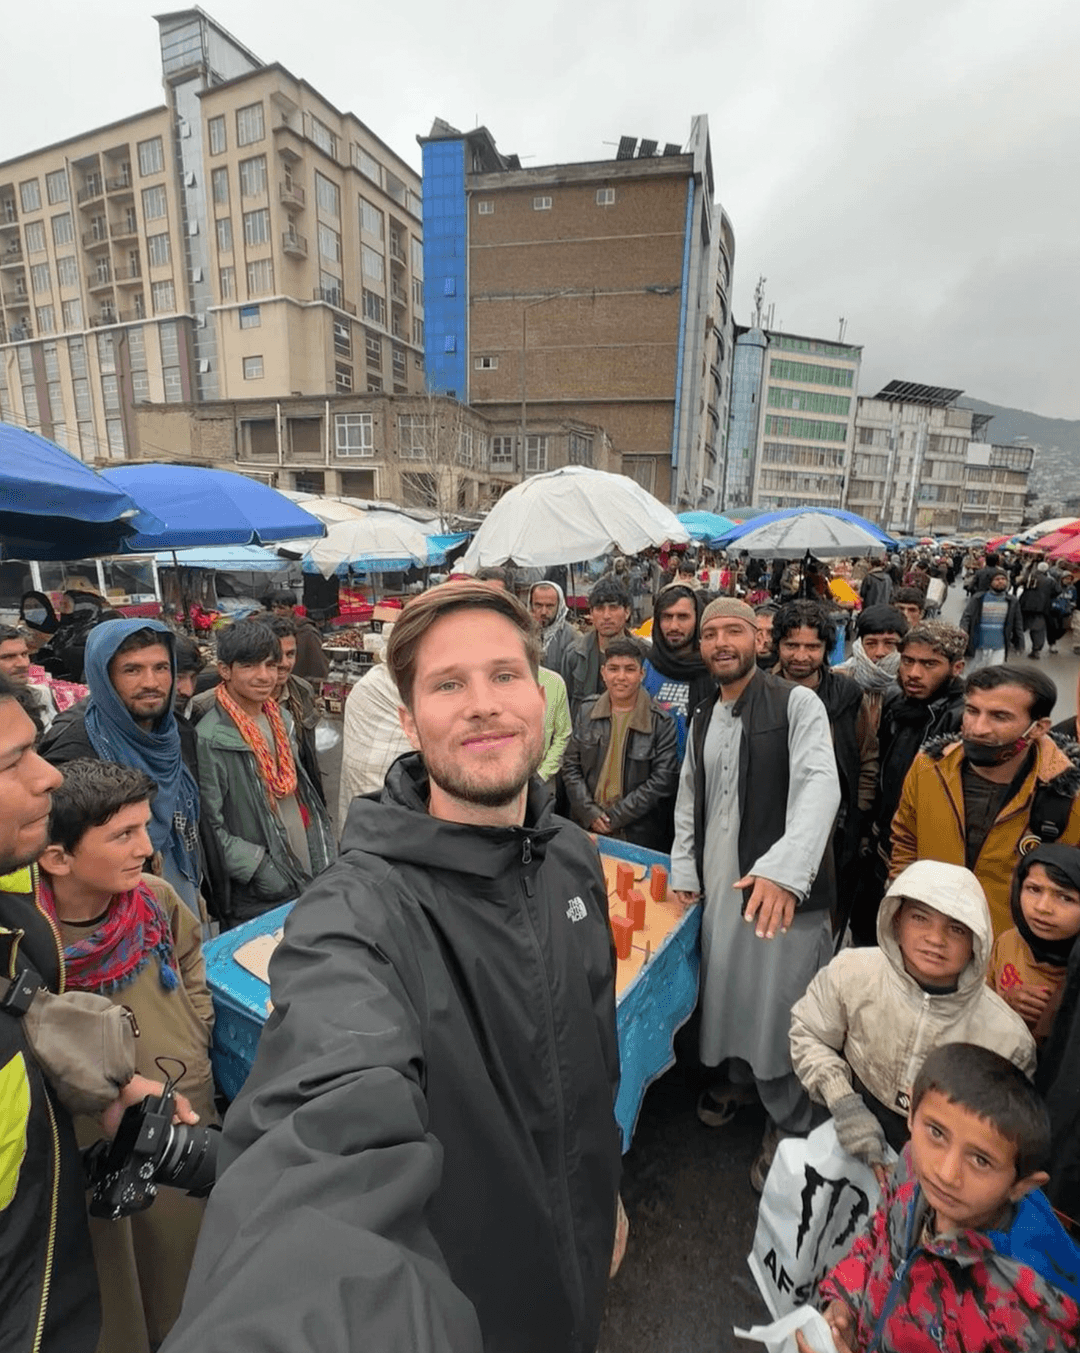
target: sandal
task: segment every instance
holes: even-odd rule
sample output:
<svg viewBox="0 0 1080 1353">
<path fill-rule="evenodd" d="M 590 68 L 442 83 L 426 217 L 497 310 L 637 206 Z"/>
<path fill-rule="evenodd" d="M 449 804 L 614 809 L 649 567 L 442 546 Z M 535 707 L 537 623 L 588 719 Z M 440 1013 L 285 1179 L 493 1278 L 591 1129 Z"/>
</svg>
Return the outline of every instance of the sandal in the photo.
<svg viewBox="0 0 1080 1353">
<path fill-rule="evenodd" d="M 739 1108 L 753 1104 L 758 1099 L 753 1085 L 737 1085 L 729 1083 L 722 1083 L 702 1091 L 697 1104 L 697 1115 L 700 1121 L 707 1126 L 715 1128 L 724 1126 L 733 1120 Z"/>
</svg>

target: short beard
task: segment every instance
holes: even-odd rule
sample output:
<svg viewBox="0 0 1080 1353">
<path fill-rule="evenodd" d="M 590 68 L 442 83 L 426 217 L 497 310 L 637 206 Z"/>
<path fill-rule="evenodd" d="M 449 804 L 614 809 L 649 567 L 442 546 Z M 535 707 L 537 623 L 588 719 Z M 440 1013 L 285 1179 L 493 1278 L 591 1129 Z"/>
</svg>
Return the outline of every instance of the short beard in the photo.
<svg viewBox="0 0 1080 1353">
<path fill-rule="evenodd" d="M 36 862 L 45 849 L 48 842 L 47 832 L 43 830 L 43 838 L 41 843 L 37 848 L 27 849 L 17 854 L 4 855 L 0 853 L 0 876 L 11 874 Z"/>
<path fill-rule="evenodd" d="M 680 640 L 674 640 L 663 636 L 669 650 L 673 653 L 681 653 L 693 647 L 695 640 L 693 633 Z"/>
<path fill-rule="evenodd" d="M 429 778 L 444 793 L 458 801 L 480 807 L 496 809 L 506 807 L 516 800 L 536 772 L 543 758 L 542 735 L 524 763 L 511 778 L 501 783 L 476 782 L 450 763 L 432 764 L 425 756 L 424 761 Z"/>
<path fill-rule="evenodd" d="M 758 654 L 754 651 L 744 658 L 735 674 L 729 677 L 726 683 L 717 673 L 716 675 L 722 689 L 727 685 L 733 685 L 748 675 L 756 666 Z"/>
</svg>

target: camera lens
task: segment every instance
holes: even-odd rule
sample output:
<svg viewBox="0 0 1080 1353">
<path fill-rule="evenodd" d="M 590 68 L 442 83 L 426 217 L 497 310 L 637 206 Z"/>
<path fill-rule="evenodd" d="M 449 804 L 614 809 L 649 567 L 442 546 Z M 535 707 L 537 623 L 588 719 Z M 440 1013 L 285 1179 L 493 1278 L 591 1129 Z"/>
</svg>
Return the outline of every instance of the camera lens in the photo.
<svg viewBox="0 0 1080 1353">
<path fill-rule="evenodd" d="M 156 1183 L 187 1190 L 191 1195 L 204 1196 L 209 1193 L 215 1180 L 218 1148 L 220 1139 L 220 1129 L 213 1127 L 206 1128 L 175 1124 L 170 1126 L 168 1138 L 161 1152 L 154 1174 Z"/>
</svg>

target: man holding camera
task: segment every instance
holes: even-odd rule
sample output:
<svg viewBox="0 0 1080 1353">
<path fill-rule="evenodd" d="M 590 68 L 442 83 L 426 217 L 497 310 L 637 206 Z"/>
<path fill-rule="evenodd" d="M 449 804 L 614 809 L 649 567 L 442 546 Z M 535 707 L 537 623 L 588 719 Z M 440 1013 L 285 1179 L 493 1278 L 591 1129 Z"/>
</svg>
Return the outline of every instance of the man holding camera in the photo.
<svg viewBox="0 0 1080 1353">
<path fill-rule="evenodd" d="M 0 1348 L 39 1353 L 93 1353 L 99 1337 L 99 1304 L 88 1232 L 83 1171 L 71 1120 L 72 1112 L 100 1112 L 106 1135 L 114 1135 L 125 1109 L 161 1087 L 134 1073 L 134 1048 L 131 1028 L 105 998 L 84 995 L 65 998 L 65 970 L 56 932 L 37 905 L 37 872 L 32 866 L 47 845 L 51 797 L 62 776 L 34 752 L 37 729 L 23 706 L 19 689 L 0 676 L 0 973 L 0 1107 Z M 185 1099 L 178 1099 L 178 1113 L 185 1122 L 196 1119 Z"/>
</svg>

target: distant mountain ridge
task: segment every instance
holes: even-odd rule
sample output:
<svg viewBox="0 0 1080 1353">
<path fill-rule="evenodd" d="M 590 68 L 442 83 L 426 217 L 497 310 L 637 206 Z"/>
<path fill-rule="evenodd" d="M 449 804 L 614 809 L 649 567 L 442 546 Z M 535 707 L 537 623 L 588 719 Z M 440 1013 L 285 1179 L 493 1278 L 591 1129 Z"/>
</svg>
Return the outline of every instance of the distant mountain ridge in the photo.
<svg viewBox="0 0 1080 1353">
<path fill-rule="evenodd" d="M 1039 447 L 1032 477 L 1032 486 L 1039 494 L 1050 493 L 1058 500 L 1080 495 L 1080 420 L 1045 417 L 1028 411 L 997 405 L 969 397 L 962 397 L 957 401 L 960 406 L 994 416 L 986 432 L 987 440 L 999 445 L 1007 445 L 1018 438 L 1027 440 Z"/>
</svg>

